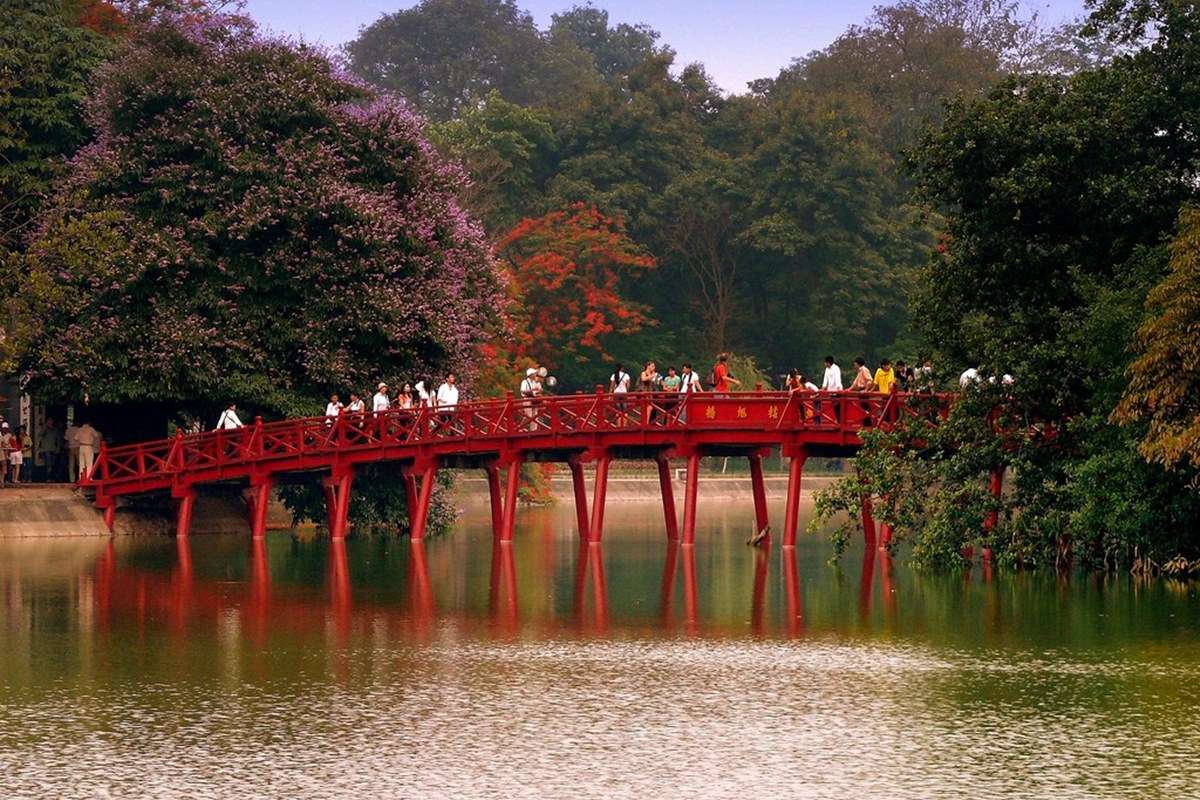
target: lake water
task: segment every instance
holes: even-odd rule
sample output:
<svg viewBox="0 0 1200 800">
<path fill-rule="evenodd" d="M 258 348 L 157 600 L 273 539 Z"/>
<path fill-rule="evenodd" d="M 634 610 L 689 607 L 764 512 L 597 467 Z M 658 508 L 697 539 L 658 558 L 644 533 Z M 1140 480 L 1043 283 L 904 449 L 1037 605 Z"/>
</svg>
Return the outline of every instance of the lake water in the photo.
<svg viewBox="0 0 1200 800">
<path fill-rule="evenodd" d="M 470 507 L 453 535 L 414 547 L 406 540 L 305 541 L 277 532 L 255 547 L 247 537 L 0 542 L 0 797 L 778 797 L 1200 797 L 1200 596 L 1194 583 L 1020 574 L 929 575 L 860 548 L 833 567 L 827 543 L 805 536 L 793 555 L 745 547 L 753 516 L 749 504 L 703 504 L 695 552 L 667 547 L 657 504 L 612 504 L 602 547 L 579 547 L 569 507 L 521 511 L 514 545 L 494 549 L 483 506 Z"/>
</svg>

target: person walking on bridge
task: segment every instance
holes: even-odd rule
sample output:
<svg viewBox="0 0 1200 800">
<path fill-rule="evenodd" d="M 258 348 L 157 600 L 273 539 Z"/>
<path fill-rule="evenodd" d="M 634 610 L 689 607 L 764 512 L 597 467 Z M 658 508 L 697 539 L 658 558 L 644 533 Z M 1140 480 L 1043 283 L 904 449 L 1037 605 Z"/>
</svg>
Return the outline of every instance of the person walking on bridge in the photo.
<svg viewBox="0 0 1200 800">
<path fill-rule="evenodd" d="M 890 394 L 893 390 L 896 379 L 890 359 L 884 358 L 881 362 L 873 377 L 873 382 L 875 386 L 875 391 L 885 394 Z"/>
<path fill-rule="evenodd" d="M 438 388 L 435 398 L 436 408 L 440 411 L 453 411 L 459 402 L 459 390 L 456 384 L 456 378 L 455 373 L 451 372 L 446 375 L 444 382 Z"/>
<path fill-rule="evenodd" d="M 350 392 L 350 401 L 346 408 L 347 413 L 354 414 L 361 414 L 365 412 L 365 405 L 358 393 Z"/>
<path fill-rule="evenodd" d="M 230 430 L 244 427 L 236 412 L 236 403 L 230 403 L 220 416 L 216 425 L 216 430 Z"/>
<path fill-rule="evenodd" d="M 713 387 L 713 391 L 717 393 L 727 393 L 731 390 L 731 386 L 741 386 L 740 381 L 733 376 L 729 371 L 727 363 L 728 359 L 728 353 L 720 353 L 717 358 L 717 362 L 712 369 L 710 381 Z"/>
<path fill-rule="evenodd" d="M 528 421 L 528 429 L 532 432 L 537 430 L 536 419 L 538 412 L 538 399 L 542 394 L 542 384 L 538 367 L 529 367 L 526 371 L 525 377 L 522 381 L 519 388 L 524 407 L 523 413 Z"/>
<path fill-rule="evenodd" d="M 343 409 L 343 406 L 337 393 L 332 394 L 326 407 L 325 414 L 326 417 L 334 421 L 339 416 Z"/>
<path fill-rule="evenodd" d="M 373 403 L 372 409 L 375 414 L 387 411 L 390 407 L 390 401 L 388 395 L 388 385 L 384 382 L 380 382 L 377 387 L 377 391 L 373 398 Z"/>
<path fill-rule="evenodd" d="M 614 366 L 614 372 L 610 377 L 609 388 L 609 392 L 615 394 L 623 394 L 629 391 L 631 379 L 630 375 L 623 370 L 620 364 Z"/>
</svg>

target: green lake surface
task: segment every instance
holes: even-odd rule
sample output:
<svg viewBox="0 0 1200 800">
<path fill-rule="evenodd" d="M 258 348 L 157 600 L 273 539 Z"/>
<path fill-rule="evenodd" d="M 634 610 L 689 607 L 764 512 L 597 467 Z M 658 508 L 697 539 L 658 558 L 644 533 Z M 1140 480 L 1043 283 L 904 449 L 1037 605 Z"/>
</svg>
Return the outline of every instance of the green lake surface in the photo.
<svg viewBox="0 0 1200 800">
<path fill-rule="evenodd" d="M 914 571 L 900 558 L 858 548 L 832 566 L 828 542 L 806 535 L 793 553 L 747 548 L 753 513 L 750 504 L 702 502 L 696 548 L 669 547 L 656 503 L 612 503 L 602 546 L 579 546 L 570 506 L 520 511 L 515 543 L 494 548 L 485 507 L 471 503 L 452 534 L 415 546 L 407 540 L 350 539 L 343 545 L 274 531 L 256 545 L 247 536 L 0 541 L 0 797 L 739 797 L 922 798 L 935 797 L 1200 798 L 1200 594 L 1195 583 L 984 571 L 942 575 Z"/>
</svg>

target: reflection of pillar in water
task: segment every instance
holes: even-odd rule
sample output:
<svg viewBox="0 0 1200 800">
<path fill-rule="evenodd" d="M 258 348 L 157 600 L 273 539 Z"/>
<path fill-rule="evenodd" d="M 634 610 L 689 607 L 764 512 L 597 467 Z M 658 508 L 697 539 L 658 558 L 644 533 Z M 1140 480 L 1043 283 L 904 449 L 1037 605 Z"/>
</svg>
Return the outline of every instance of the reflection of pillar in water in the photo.
<svg viewBox="0 0 1200 800">
<path fill-rule="evenodd" d="M 492 572 L 490 578 L 490 598 L 491 612 L 497 628 L 511 632 L 516 627 L 518 616 L 517 584 L 512 542 L 498 541 L 493 544 Z"/>
<path fill-rule="evenodd" d="M 761 635 L 763 628 L 763 616 L 765 601 L 765 593 L 768 571 L 769 548 L 754 548 L 755 556 L 755 569 L 751 615 L 751 629 L 754 634 Z"/>
<path fill-rule="evenodd" d="M 859 592 L 859 606 L 860 618 L 864 623 L 869 619 L 873 592 L 873 583 L 875 568 L 876 550 L 872 542 L 864 550 Z"/>
<path fill-rule="evenodd" d="M 576 567 L 574 575 L 573 609 L 576 625 L 583 627 L 584 600 L 586 585 L 588 555 L 590 550 L 588 541 L 584 540 L 580 544 L 577 554 Z"/>
<path fill-rule="evenodd" d="M 675 573 L 676 575 L 679 550 L 678 542 L 668 541 L 664 564 L 660 594 L 660 614 L 662 623 L 665 628 L 670 628 L 673 624 L 673 602 Z"/>
<path fill-rule="evenodd" d="M 608 609 L 606 579 L 605 579 L 603 550 L 599 542 L 592 542 L 589 547 L 590 551 L 588 558 L 588 571 L 592 587 L 595 629 L 599 632 L 607 631 L 608 621 Z"/>
<path fill-rule="evenodd" d="M 173 595 L 172 599 L 173 623 L 177 630 L 182 630 L 193 592 L 194 578 L 191 548 L 189 538 L 185 536 L 179 536 L 175 538 L 177 555 L 177 566 L 172 583 Z"/>
<path fill-rule="evenodd" d="M 884 608 L 889 621 L 894 621 L 896 617 L 896 596 L 893 578 L 893 560 L 888 550 L 881 548 L 879 555 Z"/>
<path fill-rule="evenodd" d="M 331 608 L 333 617 L 333 629 L 339 641 L 344 641 L 349 634 L 351 603 L 351 585 L 348 566 L 348 560 L 345 539 L 330 539 L 328 572 Z"/>
<path fill-rule="evenodd" d="M 788 548 L 781 551 L 786 594 L 788 619 L 787 624 L 788 635 L 792 637 L 801 636 L 804 632 L 803 611 L 798 572 L 797 555 L 794 549 Z"/>
<path fill-rule="evenodd" d="M 253 537 L 251 541 L 250 588 L 247 612 L 252 633 L 260 643 L 265 636 L 269 614 L 270 588 L 270 578 L 265 537 Z"/>
<path fill-rule="evenodd" d="M 686 629 L 689 634 L 696 634 L 698 626 L 697 591 L 694 548 L 688 547 L 682 551 L 682 568 L 684 587 L 684 600 Z"/>
<path fill-rule="evenodd" d="M 415 620 L 422 623 L 429 623 L 434 618 L 435 605 L 429 577 L 427 559 L 424 540 L 411 540 L 410 545 L 409 580 L 412 614 Z"/>
<path fill-rule="evenodd" d="M 103 553 L 96 563 L 94 587 L 95 597 L 96 618 L 99 630 L 107 631 L 109 626 L 115 563 L 114 540 L 110 537 Z"/>
</svg>

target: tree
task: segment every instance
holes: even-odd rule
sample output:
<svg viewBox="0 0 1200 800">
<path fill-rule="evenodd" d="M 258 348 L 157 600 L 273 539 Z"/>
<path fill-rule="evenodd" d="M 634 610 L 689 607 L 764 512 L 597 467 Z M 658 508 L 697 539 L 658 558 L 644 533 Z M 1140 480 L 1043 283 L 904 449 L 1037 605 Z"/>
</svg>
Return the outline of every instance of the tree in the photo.
<svg viewBox="0 0 1200 800">
<path fill-rule="evenodd" d="M 0 29 L 0 251 L 16 248 L 29 233 L 30 224 L 55 180 L 64 173 L 67 158 L 88 140 L 90 132 L 84 117 L 83 104 L 94 73 L 111 52 L 112 44 L 108 38 L 82 25 L 75 5 L 57 0 L 19 0 L 5 8 L 6 18 Z M 107 5 L 92 2 L 86 10 L 98 16 Z"/>
<path fill-rule="evenodd" d="M 673 56 L 669 48 L 660 48 L 655 45 L 661 34 L 644 24 L 633 25 L 622 23 L 613 28 L 609 26 L 609 12 L 590 6 L 575 6 L 568 11 L 553 15 L 549 35 L 551 39 L 568 41 L 574 46 L 591 55 L 596 69 L 614 87 L 623 88 L 626 80 L 642 63 L 651 58 L 664 55 Z"/>
<path fill-rule="evenodd" d="M 433 119 L 446 120 L 480 103 L 494 91 L 506 100 L 523 105 L 534 104 L 552 96 L 567 97 L 584 90 L 591 70 L 585 53 L 574 48 L 555 47 L 541 35 L 528 12 L 520 10 L 512 0 L 424 0 L 415 7 L 386 14 L 367 27 L 346 48 L 353 71 L 374 85 L 399 94 Z"/>
<path fill-rule="evenodd" d="M 1200 337 L 1196 336 L 1200 328 L 1200 210 L 1189 206 L 1180 215 L 1179 230 L 1170 247 L 1171 261 L 1170 274 L 1149 293 L 1147 304 L 1150 316 L 1137 331 L 1136 344 L 1139 356 L 1129 367 L 1129 384 L 1114 416 L 1120 422 L 1133 423 L 1145 420 L 1147 427 L 1138 450 L 1149 460 L 1171 469 L 1186 467 L 1194 474 L 1200 472 Z"/>
<path fill-rule="evenodd" d="M 547 112 L 510 103 L 494 91 L 480 107 L 468 110 L 455 119 L 434 127 L 430 135 L 443 151 L 464 165 L 471 179 L 465 189 L 463 200 L 485 223 L 489 231 L 498 237 L 540 205 L 542 187 L 550 175 L 557 145 L 557 138 L 551 117 Z"/>
<path fill-rule="evenodd" d="M 498 243 L 499 250 L 508 262 L 518 306 L 515 316 L 524 335 L 509 346 L 518 358 L 528 358 L 558 371 L 561 380 L 574 386 L 589 386 L 596 381 L 596 363 L 613 359 L 612 341 L 635 334 L 653 323 L 646 307 L 623 295 L 623 284 L 653 268 L 656 262 L 626 236 L 621 222 L 581 203 L 537 218 L 523 220 Z"/>
<path fill-rule="evenodd" d="M 1167 248 L 1181 208 L 1196 200 L 1194 170 L 1200 150 L 1196 129 L 1200 98 L 1200 14 L 1194 9 L 1172 17 L 1153 44 L 1077 75 L 1010 79 L 982 98 L 960 98 L 948 105 L 943 126 L 924 137 L 912 156 L 918 187 L 946 218 L 945 238 L 919 276 L 913 318 L 943 364 L 981 363 L 983 374 L 1015 374 L 1012 387 L 989 383 L 968 393 L 937 432 L 911 431 L 876 435 L 860 459 L 866 484 L 843 486 L 830 495 L 827 510 L 847 510 L 864 489 L 887 499 L 880 516 L 899 525 L 922 559 L 935 563 L 955 563 L 964 544 L 981 539 L 1009 563 L 1145 567 L 1177 555 L 1194 557 L 1200 550 L 1192 521 L 1200 510 L 1200 499 L 1186 470 L 1169 472 L 1138 457 L 1140 426 L 1119 428 L 1108 421 L 1122 394 L 1147 295 L 1167 271 Z M 1011 466 L 1012 492 L 995 504 L 984 489 L 989 470 Z M 981 523 L 988 510 L 1000 511 L 1000 524 L 985 535 Z M 1187 233 L 1173 251 L 1181 270 L 1186 269 Z M 995 408 L 1003 409 L 1002 425 L 988 425 Z"/>
<path fill-rule="evenodd" d="M 138 30 L 118 60 L 107 69 L 90 102 L 89 117 L 99 125 L 97 140 L 74 159 L 71 176 L 45 211 L 28 256 L 30 318 L 38 322 L 23 366 L 32 391 L 59 399 L 89 395 L 93 404 L 151 404 L 156 411 L 138 416 L 160 426 L 175 411 L 209 412 L 233 400 L 266 415 L 313 414 L 331 390 L 366 389 L 378 378 L 437 373 L 449 367 L 468 373 L 475 347 L 496 319 L 500 284 L 483 233 L 453 199 L 462 175 L 440 159 L 424 138 L 420 121 L 400 103 L 349 80 L 318 50 L 258 37 L 251 23 L 241 18 L 163 16 Z"/>
</svg>

